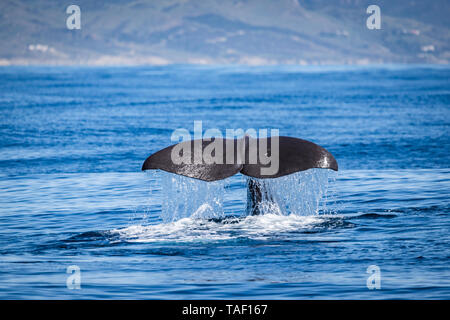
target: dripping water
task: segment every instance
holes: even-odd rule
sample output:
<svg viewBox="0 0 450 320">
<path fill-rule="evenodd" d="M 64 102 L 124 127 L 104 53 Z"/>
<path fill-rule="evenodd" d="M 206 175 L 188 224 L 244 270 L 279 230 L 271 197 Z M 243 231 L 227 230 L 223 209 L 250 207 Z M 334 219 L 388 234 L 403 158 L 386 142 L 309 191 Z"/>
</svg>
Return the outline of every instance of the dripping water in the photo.
<svg viewBox="0 0 450 320">
<path fill-rule="evenodd" d="M 160 217 L 164 223 L 177 221 L 184 218 L 207 219 L 222 219 L 230 215 L 245 216 L 249 214 L 247 207 L 247 177 L 239 175 L 221 181 L 207 182 L 161 171 L 157 175 L 156 181 L 161 185 L 160 206 L 161 210 Z M 261 201 L 258 205 L 259 214 L 265 214 L 307 216 L 323 213 L 332 214 L 332 203 L 334 196 L 330 189 L 336 179 L 336 174 L 333 170 L 319 169 L 311 169 L 286 176 L 272 179 L 251 179 L 263 191 Z M 232 212 L 225 210 L 226 196 L 230 192 L 239 192 L 239 198 L 243 200 L 239 205 L 240 209 Z"/>
</svg>

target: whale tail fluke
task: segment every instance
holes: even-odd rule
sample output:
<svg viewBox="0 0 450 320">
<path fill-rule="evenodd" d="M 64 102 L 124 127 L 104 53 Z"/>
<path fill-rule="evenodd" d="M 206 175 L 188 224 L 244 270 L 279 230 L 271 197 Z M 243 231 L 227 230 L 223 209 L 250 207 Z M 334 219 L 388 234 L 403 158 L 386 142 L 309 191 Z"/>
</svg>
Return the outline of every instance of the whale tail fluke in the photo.
<svg viewBox="0 0 450 320">
<path fill-rule="evenodd" d="M 254 139 L 247 136 L 241 139 L 227 139 L 217 138 L 198 140 L 184 141 L 161 150 L 149 156 L 142 165 L 142 170 L 159 169 L 169 172 L 206 181 L 214 181 L 224 179 L 238 173 L 254 178 L 276 178 L 312 168 L 320 168 L 338 170 L 338 165 L 333 155 L 324 148 L 310 141 L 285 136 Z"/>
<path fill-rule="evenodd" d="M 275 203 L 274 199 L 265 187 L 264 183 L 254 179 L 275 178 L 314 168 L 322 168 L 338 171 L 338 164 L 332 154 L 322 147 L 309 141 L 290 137 L 274 137 L 255 139 L 246 136 L 241 139 L 223 139 L 219 138 L 185 141 L 165 148 L 153 154 L 147 158 L 142 166 L 142 170 L 157 169 L 205 181 L 215 181 L 224 179 L 239 172 L 248 177 L 247 184 L 247 215 L 258 215 L 262 213 L 261 204 L 266 203 Z"/>
</svg>

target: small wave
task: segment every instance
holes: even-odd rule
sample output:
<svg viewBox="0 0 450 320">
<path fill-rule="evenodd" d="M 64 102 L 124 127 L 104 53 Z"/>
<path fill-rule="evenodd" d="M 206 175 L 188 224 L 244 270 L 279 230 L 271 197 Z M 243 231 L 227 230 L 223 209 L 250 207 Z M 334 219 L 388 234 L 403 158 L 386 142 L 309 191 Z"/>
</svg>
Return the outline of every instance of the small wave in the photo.
<svg viewBox="0 0 450 320">
<path fill-rule="evenodd" d="M 361 214 L 351 217 L 351 219 L 376 219 L 383 218 L 385 219 L 394 218 L 398 216 L 395 214 L 387 213 L 383 214 L 375 213 L 361 213 Z"/>
<path fill-rule="evenodd" d="M 93 241 L 102 240 L 110 240 L 110 233 L 107 231 L 90 231 L 75 235 L 65 240 L 66 243 L 73 242 Z"/>
</svg>

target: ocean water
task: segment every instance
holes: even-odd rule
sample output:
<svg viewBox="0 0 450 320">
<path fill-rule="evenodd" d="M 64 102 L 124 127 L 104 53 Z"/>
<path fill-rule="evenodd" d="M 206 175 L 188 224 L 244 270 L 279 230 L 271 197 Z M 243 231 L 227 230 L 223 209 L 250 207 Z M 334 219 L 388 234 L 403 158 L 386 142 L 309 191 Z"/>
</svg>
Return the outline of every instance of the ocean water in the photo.
<svg viewBox="0 0 450 320">
<path fill-rule="evenodd" d="M 258 67 L 182 66 L 89 68 L 69 67 L 0 67 L 0 299 L 450 299 L 450 166 L 450 68 L 442 66 L 295 67 L 291 66 Z M 203 120 L 203 129 L 279 129 L 281 135 L 298 137 L 315 142 L 333 153 L 339 164 L 339 173 L 315 169 L 271 181 L 268 186 L 283 205 L 277 208 L 269 207 L 262 216 L 245 216 L 246 191 L 245 177 L 239 174 L 220 182 L 207 183 L 162 172 L 140 172 L 142 163 L 148 155 L 172 143 L 169 138 L 177 127 L 193 131 L 194 120 Z M 379 288 L 371 289 L 368 268 L 374 265 L 379 267 Z M 67 273 L 70 266 L 79 267 L 79 273 Z M 80 279 L 80 288 L 72 289 L 73 280 Z"/>
</svg>

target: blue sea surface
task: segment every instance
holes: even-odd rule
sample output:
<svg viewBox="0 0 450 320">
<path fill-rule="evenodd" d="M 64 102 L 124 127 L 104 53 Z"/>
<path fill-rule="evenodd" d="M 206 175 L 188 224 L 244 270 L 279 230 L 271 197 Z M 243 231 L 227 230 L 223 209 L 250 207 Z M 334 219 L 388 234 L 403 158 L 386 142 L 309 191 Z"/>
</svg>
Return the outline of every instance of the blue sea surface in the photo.
<svg viewBox="0 0 450 320">
<path fill-rule="evenodd" d="M 149 67 L 0 67 L 0 299 L 450 299 L 450 68 L 446 66 L 410 66 L 396 65 L 353 67 L 338 66 L 316 67 L 275 66 L 267 67 L 174 65 Z M 339 162 L 339 172 L 335 174 L 313 169 L 273 183 L 281 195 L 288 195 L 293 209 L 288 213 L 272 212 L 259 216 L 245 216 L 246 190 L 245 177 L 239 174 L 218 183 L 208 183 L 157 171 L 141 172 L 142 162 L 152 153 L 171 144 L 170 136 L 176 128 L 185 128 L 192 132 L 195 120 L 202 120 L 203 129 L 279 129 L 280 135 L 308 139 L 328 149 Z M 80 268 L 80 289 L 72 289 L 74 274 L 68 273 L 70 265 Z M 379 267 L 380 287 L 371 289 L 373 274 L 367 271 L 374 265 Z"/>
</svg>

